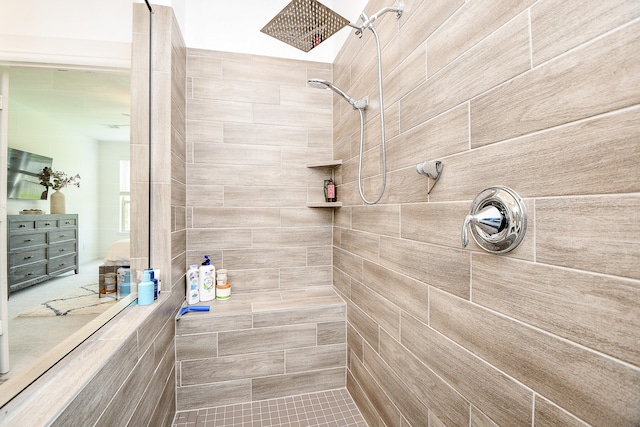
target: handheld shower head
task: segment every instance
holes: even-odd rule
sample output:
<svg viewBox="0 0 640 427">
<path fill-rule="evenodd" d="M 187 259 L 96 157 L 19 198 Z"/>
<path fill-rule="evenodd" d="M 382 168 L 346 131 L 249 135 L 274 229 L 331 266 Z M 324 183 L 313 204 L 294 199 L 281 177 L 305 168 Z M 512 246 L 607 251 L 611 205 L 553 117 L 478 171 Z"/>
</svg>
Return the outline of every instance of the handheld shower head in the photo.
<svg viewBox="0 0 640 427">
<path fill-rule="evenodd" d="M 349 96 L 342 90 L 330 82 L 322 79 L 314 79 L 308 79 L 309 86 L 320 89 L 329 89 L 333 91 L 339 95 L 344 99 L 355 109 L 364 109 L 367 107 L 368 101 L 366 97 L 360 100 L 356 100 Z"/>
</svg>

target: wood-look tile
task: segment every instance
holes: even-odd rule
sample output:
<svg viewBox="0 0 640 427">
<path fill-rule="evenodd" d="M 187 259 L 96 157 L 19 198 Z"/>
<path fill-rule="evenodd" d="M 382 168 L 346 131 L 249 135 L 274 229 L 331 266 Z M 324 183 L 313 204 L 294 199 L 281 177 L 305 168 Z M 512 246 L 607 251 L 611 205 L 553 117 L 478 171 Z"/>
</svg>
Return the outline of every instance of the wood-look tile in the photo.
<svg viewBox="0 0 640 427">
<path fill-rule="evenodd" d="M 256 166 L 272 165 L 276 166 L 281 164 L 281 148 L 261 145 L 237 144 L 216 144 L 194 143 L 194 159 L 196 162 L 220 165 L 252 165 Z"/>
<path fill-rule="evenodd" d="M 554 427 L 560 425 L 570 427 L 588 427 L 589 425 L 563 410 L 542 397 L 537 395 L 535 396 L 535 411 L 534 415 L 535 423 L 535 427 Z"/>
<path fill-rule="evenodd" d="M 331 225 L 332 221 L 332 213 L 330 209 L 311 209 L 304 207 L 306 208 L 281 208 L 281 227 L 296 227 L 307 226 L 310 224 L 315 224 L 322 226 Z"/>
<path fill-rule="evenodd" d="M 189 251 L 200 251 L 204 254 L 212 250 L 229 249 L 248 248 L 252 247 L 252 231 L 249 229 L 187 229 L 186 233 Z"/>
<path fill-rule="evenodd" d="M 233 280 L 232 290 L 233 294 L 251 292 L 256 292 L 274 290 L 280 288 L 280 274 L 278 268 L 263 268 L 265 269 L 243 270 L 235 270 L 229 273 Z"/>
<path fill-rule="evenodd" d="M 227 80 L 233 80 L 250 82 L 269 83 L 279 84 L 283 82 L 291 82 L 290 84 L 297 82 L 304 86 L 306 85 L 306 68 L 298 66 L 282 66 L 284 65 L 265 62 L 256 57 L 245 57 L 241 59 L 227 59 L 223 61 L 223 78 Z"/>
<path fill-rule="evenodd" d="M 223 121 L 232 121 L 246 123 L 253 123 L 253 104 L 245 102 L 212 100 L 208 99 L 195 98 L 187 100 L 187 107 L 189 111 L 189 116 L 190 120 L 197 120 L 204 121 L 208 120 Z"/>
<path fill-rule="evenodd" d="M 401 343 L 421 361 L 447 382 L 466 399 L 494 420 L 500 425 L 519 426 L 530 426 L 532 409 L 533 393 L 511 378 L 452 342 L 426 325 L 407 315 L 403 315 L 402 320 Z M 383 357 L 387 358 L 383 352 Z"/>
<path fill-rule="evenodd" d="M 448 425 L 465 426 L 469 425 L 470 409 L 470 403 L 461 395 L 441 378 L 423 364 L 395 339 L 383 330 L 380 340 L 380 354 L 385 363 L 383 364 L 379 361 L 368 368 L 377 372 L 387 366 L 397 373 L 401 390 L 395 391 L 399 396 L 406 395 L 403 399 L 410 399 L 422 401 L 426 406 Z M 371 359 L 377 360 L 376 354 L 370 357 L 369 348 L 365 348 L 365 366 L 371 364 Z"/>
<path fill-rule="evenodd" d="M 471 412 L 470 427 L 500 427 L 496 423 L 492 421 L 489 417 L 476 408 L 475 406 L 471 405 Z"/>
<path fill-rule="evenodd" d="M 346 346 L 343 344 L 331 345 L 285 350 L 285 373 L 293 373 L 311 371 L 341 367 L 346 367 Z"/>
<path fill-rule="evenodd" d="M 392 205 L 376 205 L 374 206 L 352 207 L 352 227 L 355 229 L 390 236 L 399 236 L 400 230 L 400 206 Z"/>
<path fill-rule="evenodd" d="M 325 271 L 330 271 L 331 266 L 332 262 L 332 247 L 330 243 L 328 245 L 312 247 L 307 247 L 307 266 L 311 267 L 316 266 L 322 267 L 326 267 L 328 269 Z"/>
<path fill-rule="evenodd" d="M 345 368 L 334 368 L 332 369 L 323 370 L 301 373 L 287 374 L 253 379 L 251 392 L 253 400 L 262 400 L 319 391 L 329 390 L 344 387 L 345 379 Z"/>
<path fill-rule="evenodd" d="M 280 87 L 276 84 L 268 84 L 256 82 L 221 80 L 197 77 L 192 79 L 193 99 L 220 100 L 234 102 L 240 102 L 270 104 L 277 105 L 280 100 Z"/>
<path fill-rule="evenodd" d="M 217 344 L 218 333 L 203 333 L 196 335 L 182 335 L 176 336 L 176 360 L 180 361 L 194 359 L 198 359 L 213 358 L 217 356 Z M 183 334 L 183 331 L 178 332 Z"/>
<path fill-rule="evenodd" d="M 428 411 L 427 408 L 416 399 L 407 397 L 400 382 L 390 369 L 383 370 L 377 365 L 378 360 L 372 355 L 372 365 L 370 369 L 366 369 L 364 365 L 357 359 L 352 362 L 351 369 L 353 374 L 358 380 L 359 384 L 367 398 L 371 403 L 376 416 L 386 426 L 401 427 L 401 412 L 392 399 L 394 397 L 399 398 L 399 403 L 400 408 L 405 410 L 412 409 L 416 412 L 421 412 L 425 415 Z M 418 424 L 414 425 L 428 427 L 428 420 L 417 418 Z M 405 415 L 413 421 L 414 420 L 410 413 Z"/>
<path fill-rule="evenodd" d="M 374 263 L 365 261 L 363 267 L 363 284 L 374 291 L 403 310 L 406 311 L 426 323 L 428 322 L 428 285 L 422 282 L 415 280 Z"/>
<path fill-rule="evenodd" d="M 342 305 L 338 306 L 323 306 L 303 308 L 296 302 L 290 303 L 285 302 L 278 304 L 270 304 L 276 307 L 272 309 L 261 309 L 261 306 L 268 308 L 269 304 L 254 304 L 254 312 L 253 317 L 254 321 L 253 328 L 265 328 L 271 326 L 282 326 L 304 324 L 315 324 L 319 322 L 329 322 L 342 321 L 346 319 L 346 307 Z"/>
<path fill-rule="evenodd" d="M 289 228 L 269 228 L 257 229 L 253 231 L 253 248 L 260 248 L 287 247 L 298 246 L 318 246 L 331 244 L 331 235 L 332 231 L 331 227 L 313 227 L 301 228 L 291 227 Z"/>
<path fill-rule="evenodd" d="M 505 23 L 525 10 L 536 1 L 530 0 L 517 0 L 502 4 L 498 4 L 489 0 L 468 2 L 454 13 L 449 21 L 434 32 L 427 40 L 427 60 L 430 76 L 436 73 L 492 33 Z"/>
<path fill-rule="evenodd" d="M 537 260 L 541 262 L 636 279 L 640 279 L 640 267 L 637 261 L 640 256 L 640 245 L 637 240 L 640 235 L 640 226 L 634 218 L 640 207 L 640 197 L 629 196 L 622 198 L 618 196 L 593 196 L 585 198 L 544 199 L 536 201 L 537 231 Z M 606 224 L 606 230 L 603 234 L 602 224 Z"/>
<path fill-rule="evenodd" d="M 635 1 L 631 0 L 620 0 L 604 3 L 596 3 L 585 9 L 580 13 L 575 13 L 576 8 L 584 4 L 576 0 L 569 1 L 553 0 L 546 0 L 535 4 L 531 9 L 533 58 L 534 66 L 561 54 L 606 32 L 622 25 L 640 16 L 640 12 Z"/>
<path fill-rule="evenodd" d="M 317 345 L 320 346 L 338 344 L 343 346 L 346 342 L 346 316 L 344 321 L 328 322 L 322 322 L 317 324 Z"/>
<path fill-rule="evenodd" d="M 258 377 L 283 374 L 285 371 L 285 356 L 283 351 L 273 351 L 271 352 L 264 352 L 212 358 L 196 360 L 188 360 L 180 362 L 181 382 L 182 387 L 187 386 L 246 379 Z M 223 383 L 219 387 L 224 388 Z"/>
<path fill-rule="evenodd" d="M 508 80 L 530 68 L 530 47 L 528 15 L 523 13 L 509 22 L 452 63 L 448 67 L 429 79 L 400 101 L 401 131 L 405 131 L 486 91 Z"/>
<path fill-rule="evenodd" d="M 222 123 L 224 131 L 223 142 L 231 144 L 269 145 L 276 146 L 298 146 L 303 147 L 307 146 L 307 130 L 302 128 L 287 127 L 281 126 L 271 126 L 256 124 L 249 124 L 229 122 Z M 322 145 L 324 148 L 327 144 Z"/>
<path fill-rule="evenodd" d="M 222 59 L 214 54 L 210 51 L 202 50 L 196 50 L 188 49 L 187 66 L 187 74 L 192 77 L 216 78 L 218 79 L 222 78 Z"/>
<path fill-rule="evenodd" d="M 469 212 L 470 206 L 470 202 L 452 202 L 448 203 L 427 203 L 407 204 L 401 205 L 401 238 L 458 248 L 461 247 L 461 239 L 460 235 L 462 226 L 462 221 Z"/>
<path fill-rule="evenodd" d="M 471 101 L 471 124 L 472 146 L 479 146 L 541 130 L 637 104 L 640 99 L 640 62 L 636 60 L 635 54 L 640 48 L 640 23 L 636 22 L 566 54 L 510 81 L 506 84 Z"/>
<path fill-rule="evenodd" d="M 366 233 L 355 230 L 343 230 L 341 233 L 341 238 L 339 246 L 344 250 L 368 260 L 375 262 L 378 260 L 379 246 L 379 236 L 370 233 Z"/>
<path fill-rule="evenodd" d="M 193 209 L 193 228 L 200 228 L 255 227 L 276 227 L 280 225 L 280 208 L 261 208 L 258 213 L 256 209 L 248 208 L 199 208 L 197 207 Z"/>
<path fill-rule="evenodd" d="M 189 115 L 187 122 L 187 133 L 186 139 L 190 142 L 199 142 L 222 143 L 224 138 L 223 129 L 223 123 L 217 121 L 203 120 L 194 120 Z"/>
<path fill-rule="evenodd" d="M 176 390 L 176 407 L 177 411 L 194 410 L 204 408 L 228 405 L 244 402 L 250 402 L 252 394 L 251 387 L 251 380 L 246 379 L 226 382 L 224 389 L 217 384 L 204 384 L 195 386 L 179 387 Z"/>
<path fill-rule="evenodd" d="M 324 286 L 331 286 L 332 282 L 331 275 L 332 270 L 331 263 L 329 262 L 324 265 L 315 266 L 284 268 L 280 268 L 280 289 L 304 288 Z"/>
<path fill-rule="evenodd" d="M 351 298 L 352 302 L 369 315 L 380 327 L 384 329 L 392 336 L 396 339 L 399 339 L 400 325 L 400 308 L 387 300 L 384 296 L 386 294 L 379 294 L 357 281 L 353 281 L 351 289 Z"/>
<path fill-rule="evenodd" d="M 186 315 L 176 322 L 176 343 L 181 336 L 196 335 L 206 335 L 211 339 L 207 344 L 211 344 L 214 338 L 213 333 L 221 331 L 247 329 L 252 327 L 252 323 L 251 304 L 247 302 L 241 302 L 237 303 L 235 297 L 231 305 L 226 303 L 232 301 L 224 301 L 224 306 L 222 303 L 218 304 L 213 303 L 209 304 L 202 303 L 202 305 L 212 305 L 213 307 L 209 313 L 197 313 L 198 317 Z M 177 352 L 182 353 L 181 345 L 177 345 L 178 349 Z M 188 343 L 190 338 L 184 338 Z M 208 338 L 196 338 L 205 340 Z"/>
<path fill-rule="evenodd" d="M 253 207 L 257 208 L 270 207 L 286 207 L 305 206 L 307 198 L 307 188 L 300 188 L 290 187 L 286 189 L 270 186 L 237 187 L 233 186 L 225 186 L 224 191 L 224 207 Z"/>
<path fill-rule="evenodd" d="M 394 270 L 427 284 L 447 291 L 464 298 L 469 298 L 470 292 L 470 255 L 464 251 L 444 248 L 406 240 L 381 237 L 380 265 L 389 269 Z M 430 263 L 431 259 L 439 259 L 438 263 Z"/>
<path fill-rule="evenodd" d="M 472 265 L 472 293 L 474 302 L 554 334 L 636 365 L 640 367 L 640 355 L 637 350 L 640 336 L 640 287 L 636 281 L 588 273 L 487 255 L 475 256 Z"/>
<path fill-rule="evenodd" d="M 473 304 L 440 291 L 433 290 L 430 294 L 430 325 L 443 334 L 512 377 L 591 424 L 635 425 L 640 421 L 640 414 L 636 409 L 640 404 L 640 371 L 628 365 L 496 314 Z"/>
<path fill-rule="evenodd" d="M 363 261 L 361 258 L 341 249 L 334 247 L 333 252 L 334 267 L 335 267 L 357 280 L 362 280 L 362 269 Z"/>
<path fill-rule="evenodd" d="M 306 248 L 292 248 L 251 249 L 234 249 L 226 250 L 224 256 L 224 267 L 230 269 L 250 269 L 267 268 L 290 267 L 301 267 L 306 265 Z"/>
<path fill-rule="evenodd" d="M 377 349 L 379 346 L 379 326 L 370 316 L 349 300 L 347 303 L 347 318 L 348 324 L 352 330 L 373 348 Z M 358 340 L 358 338 L 354 333 L 350 338 Z M 360 348 L 360 346 L 356 345 L 356 349 Z"/>
<path fill-rule="evenodd" d="M 640 191 L 640 181 L 635 178 L 639 148 L 634 142 L 640 138 L 640 130 L 636 124 L 640 118 L 640 109 L 633 108 L 560 127 L 469 152 L 448 158 L 445 164 L 445 172 L 431 195 L 431 200 L 472 200 L 482 189 L 499 183 L 512 188 L 523 198 L 531 197 L 600 194 L 632 193 Z M 501 164 L 509 164 L 510 168 L 495 168 Z M 540 173 L 540 165 L 544 165 L 544 173 Z"/>
<path fill-rule="evenodd" d="M 192 185 L 187 186 L 186 197 L 186 205 L 191 207 L 195 206 L 200 207 L 220 207 L 224 206 L 224 187 L 219 185 Z"/>
<path fill-rule="evenodd" d="M 253 104 L 253 115 L 252 117 L 253 123 L 260 124 L 280 126 L 303 127 L 315 127 L 322 128 L 331 126 L 332 118 L 331 110 L 309 106 L 305 108 L 289 106 L 273 105 Z M 240 121 L 236 119 L 228 121 Z M 211 106 L 208 110 L 210 112 Z"/>
<path fill-rule="evenodd" d="M 225 356 L 250 353 L 264 351 L 273 351 L 301 347 L 316 346 L 316 328 L 315 324 L 303 324 L 298 325 L 258 328 L 246 330 L 225 331 L 218 333 L 218 355 Z"/>
<path fill-rule="evenodd" d="M 354 378 L 351 371 L 347 371 L 346 386 L 348 391 L 353 398 L 368 426 L 374 426 L 380 422 L 375 408 L 358 382 Z"/>
</svg>

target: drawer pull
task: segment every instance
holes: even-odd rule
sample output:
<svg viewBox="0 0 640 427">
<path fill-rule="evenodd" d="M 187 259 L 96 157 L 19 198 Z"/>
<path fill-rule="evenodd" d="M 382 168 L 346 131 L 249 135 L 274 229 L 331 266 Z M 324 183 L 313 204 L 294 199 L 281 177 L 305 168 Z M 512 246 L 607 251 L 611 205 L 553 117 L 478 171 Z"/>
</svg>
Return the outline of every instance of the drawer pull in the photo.
<svg viewBox="0 0 640 427">
<path fill-rule="evenodd" d="M 27 243 L 33 241 L 33 239 L 25 239 L 24 242 Z"/>
<path fill-rule="evenodd" d="M 61 238 L 67 237 L 67 235 L 63 234 L 59 235 L 60 239 Z"/>
<path fill-rule="evenodd" d="M 67 225 L 71 224 L 71 222 L 69 221 L 65 221 L 66 226 Z"/>
<path fill-rule="evenodd" d="M 63 248 L 58 250 L 60 251 L 58 252 L 64 252 L 67 250 Z"/>
<path fill-rule="evenodd" d="M 24 257 L 24 260 L 27 260 L 33 258 L 33 256 L 28 256 Z"/>
<path fill-rule="evenodd" d="M 62 267 L 66 265 L 66 263 L 61 263 L 60 262 L 59 267 Z"/>
<path fill-rule="evenodd" d="M 52 223 L 48 223 L 48 222 L 43 225 L 48 226 L 52 225 L 50 224 Z"/>
<path fill-rule="evenodd" d="M 21 224 L 20 223 L 19 228 L 26 228 L 26 225 L 25 224 Z"/>
</svg>

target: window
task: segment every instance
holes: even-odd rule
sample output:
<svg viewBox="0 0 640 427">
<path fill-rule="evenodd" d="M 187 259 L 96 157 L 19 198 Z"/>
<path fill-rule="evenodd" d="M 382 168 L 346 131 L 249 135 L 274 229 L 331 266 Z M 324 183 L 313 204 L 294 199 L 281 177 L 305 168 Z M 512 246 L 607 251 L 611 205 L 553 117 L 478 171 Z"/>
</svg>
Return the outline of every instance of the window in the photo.
<svg viewBox="0 0 640 427">
<path fill-rule="evenodd" d="M 119 194 L 120 200 L 119 207 L 120 205 L 120 217 L 119 221 L 121 233 L 130 233 L 130 160 L 120 160 L 119 182 L 120 190 Z"/>
</svg>

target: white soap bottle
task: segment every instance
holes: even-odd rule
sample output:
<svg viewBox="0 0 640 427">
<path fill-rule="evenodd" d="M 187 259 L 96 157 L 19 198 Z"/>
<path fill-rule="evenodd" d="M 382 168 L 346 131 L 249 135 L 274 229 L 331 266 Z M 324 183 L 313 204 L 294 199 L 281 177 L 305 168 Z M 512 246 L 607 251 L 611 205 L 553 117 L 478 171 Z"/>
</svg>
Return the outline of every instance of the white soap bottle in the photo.
<svg viewBox="0 0 640 427">
<path fill-rule="evenodd" d="M 197 265 L 190 265 L 189 269 L 186 275 L 186 299 L 188 304 L 194 304 L 198 303 L 200 299 L 199 296 L 198 281 L 199 273 Z"/>
<path fill-rule="evenodd" d="M 204 255 L 205 260 L 199 268 L 199 289 L 200 301 L 209 301 L 215 299 L 216 295 L 215 280 L 215 266 L 210 263 L 209 255 Z"/>
</svg>

